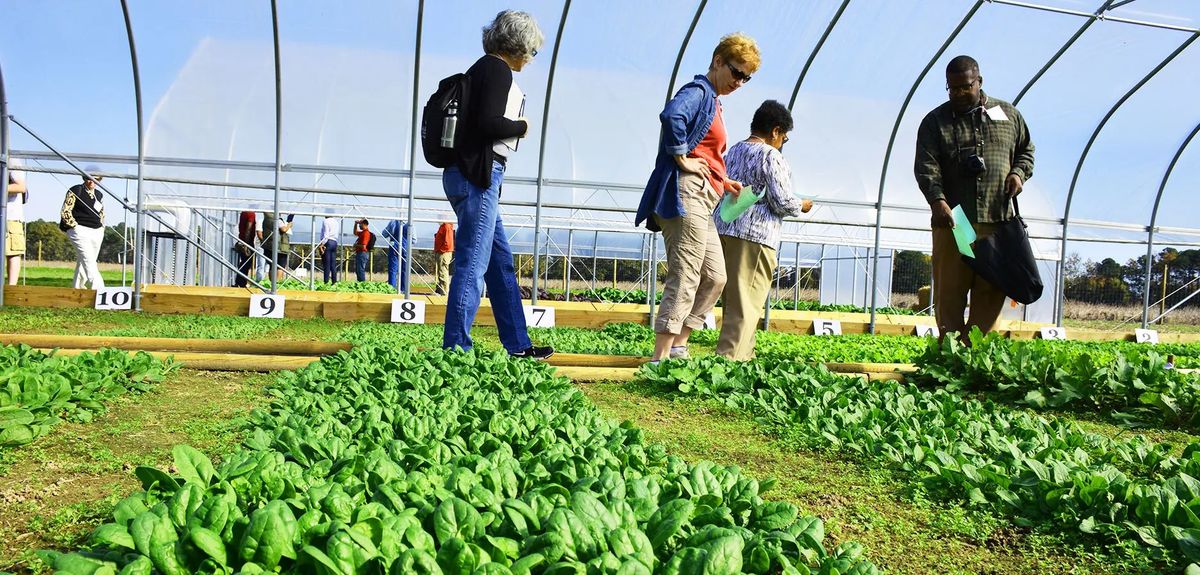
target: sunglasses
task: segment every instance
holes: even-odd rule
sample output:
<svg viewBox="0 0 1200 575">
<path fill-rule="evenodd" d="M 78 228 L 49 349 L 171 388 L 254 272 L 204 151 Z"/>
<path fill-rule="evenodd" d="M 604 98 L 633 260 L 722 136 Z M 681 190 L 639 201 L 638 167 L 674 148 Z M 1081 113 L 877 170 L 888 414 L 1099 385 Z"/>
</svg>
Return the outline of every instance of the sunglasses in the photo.
<svg viewBox="0 0 1200 575">
<path fill-rule="evenodd" d="M 726 65 L 732 75 L 734 79 L 744 83 L 748 83 L 751 79 L 752 76 L 743 72 L 735 67 L 730 63 L 727 62 Z"/>
</svg>

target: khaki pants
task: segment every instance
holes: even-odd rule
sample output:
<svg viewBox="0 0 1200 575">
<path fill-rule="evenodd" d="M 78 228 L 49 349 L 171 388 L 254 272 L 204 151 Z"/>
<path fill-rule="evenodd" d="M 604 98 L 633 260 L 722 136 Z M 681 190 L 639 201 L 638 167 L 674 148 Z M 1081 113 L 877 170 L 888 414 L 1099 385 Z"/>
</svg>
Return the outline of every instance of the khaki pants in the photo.
<svg viewBox="0 0 1200 575">
<path fill-rule="evenodd" d="M 654 331 L 661 334 L 679 334 L 684 326 L 694 329 L 702 328 L 705 315 L 712 310 L 726 283 L 725 264 L 712 214 L 718 200 L 708 180 L 696 174 L 681 172 L 679 179 L 680 198 L 686 215 L 669 219 L 655 218 L 662 230 L 667 254 L 667 276 L 664 281 L 663 300 L 655 320 Z"/>
<path fill-rule="evenodd" d="M 5 256 L 19 256 L 26 254 L 26 241 L 25 222 L 17 220 L 8 220 L 6 229 L 5 250 Z"/>
<path fill-rule="evenodd" d="M 453 252 L 438 252 L 435 264 L 436 292 L 443 294 L 448 293 L 450 278 L 450 267 L 453 257 Z"/>
<path fill-rule="evenodd" d="M 1005 302 L 1006 296 L 977 274 L 961 259 L 951 228 L 933 228 L 933 251 L 932 258 L 934 303 L 936 319 L 940 333 L 957 332 L 964 335 L 975 325 L 985 334 L 993 328 Z M 979 239 L 985 238 L 993 233 L 997 227 L 993 224 L 975 224 L 974 228 Z M 970 314 L 964 324 L 964 312 L 970 292 Z"/>
<path fill-rule="evenodd" d="M 754 358 L 755 337 L 773 275 L 777 264 L 776 250 L 763 244 L 728 236 L 720 236 L 726 267 L 728 280 L 723 293 L 723 314 L 720 335 L 715 351 L 719 355 L 738 361 L 747 360 Z"/>
</svg>

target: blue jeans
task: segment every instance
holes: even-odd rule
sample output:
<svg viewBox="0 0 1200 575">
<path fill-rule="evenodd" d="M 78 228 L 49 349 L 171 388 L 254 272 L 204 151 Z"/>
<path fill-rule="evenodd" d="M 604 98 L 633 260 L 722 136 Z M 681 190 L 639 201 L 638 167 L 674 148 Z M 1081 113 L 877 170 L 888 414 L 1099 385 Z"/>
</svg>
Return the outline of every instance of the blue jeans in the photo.
<svg viewBox="0 0 1200 575">
<path fill-rule="evenodd" d="M 355 257 L 355 268 L 357 281 L 362 282 L 366 281 L 367 271 L 369 260 L 369 252 L 356 252 Z"/>
<path fill-rule="evenodd" d="M 324 252 L 322 256 L 323 274 L 324 283 L 337 283 L 337 252 L 339 245 L 337 241 L 331 239 L 326 241 Z"/>
<path fill-rule="evenodd" d="M 480 304 L 483 289 L 486 284 L 501 343 L 511 353 L 521 352 L 531 347 L 515 272 L 512 253 L 504 230 L 498 205 L 499 191 L 503 178 L 504 164 L 493 163 L 491 188 L 483 189 L 471 184 L 456 167 L 445 169 L 443 175 L 444 191 L 456 214 L 458 223 L 455 248 L 455 270 L 452 276 L 448 293 L 443 346 L 448 349 L 456 348 L 470 349 L 473 345 L 469 332 Z"/>
<path fill-rule="evenodd" d="M 408 284 L 408 274 L 401 275 L 403 261 L 401 257 L 402 248 L 398 249 L 389 247 L 387 252 L 388 256 L 388 283 L 397 288 L 397 278 L 400 277 L 399 291 L 406 291 Z"/>
</svg>

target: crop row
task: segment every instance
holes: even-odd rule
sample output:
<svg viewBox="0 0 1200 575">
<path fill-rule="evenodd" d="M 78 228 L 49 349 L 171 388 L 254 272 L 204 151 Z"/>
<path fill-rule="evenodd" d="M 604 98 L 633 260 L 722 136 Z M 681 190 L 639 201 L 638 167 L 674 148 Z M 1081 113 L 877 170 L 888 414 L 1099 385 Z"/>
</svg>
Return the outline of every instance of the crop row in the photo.
<svg viewBox="0 0 1200 575">
<path fill-rule="evenodd" d="M 643 368 L 642 376 L 653 385 L 689 396 L 714 400 L 754 415 L 801 448 L 834 450 L 892 467 L 922 483 L 932 493 L 1011 516 L 1020 525 L 1049 525 L 1065 532 L 1084 532 L 1112 540 L 1136 538 L 1149 548 L 1163 548 L 1168 558 L 1200 561 L 1200 442 L 1188 446 L 1180 457 L 1173 456 L 1169 445 L 1151 443 L 1139 436 L 1122 441 L 1083 431 L 1075 424 L 960 396 L 948 390 L 925 390 L 911 384 L 878 381 L 866 386 L 862 379 L 832 374 L 820 367 L 806 367 L 759 360 L 738 364 L 713 357 L 685 362 L 674 361 Z"/>
<path fill-rule="evenodd" d="M 946 338 L 940 345 L 932 339 L 919 361 L 921 381 L 939 385 L 950 391 L 983 391 L 995 398 L 1036 409 L 1061 408 L 1100 414 L 1123 423 L 1200 430 L 1200 374 L 1165 368 L 1166 358 L 1158 347 L 1122 342 L 1099 344 L 1088 342 L 1020 341 L 1008 340 L 993 333 L 985 337 L 976 330 L 970 336 L 972 347 L 965 347 L 953 338 Z M 1197 346 L 1177 346 L 1173 351 L 1194 354 Z M 1194 357 L 1179 356 L 1176 361 L 1195 362 Z"/>
<path fill-rule="evenodd" d="M 162 379 L 174 366 L 169 363 L 164 363 L 143 352 L 132 354 L 111 349 L 71 356 L 47 354 L 24 345 L 16 346 L 0 346 L 0 448 L 24 445 L 45 434 L 62 419 L 80 422 L 91 421 L 94 416 L 105 411 L 104 402 L 126 393 L 145 392 Z"/>
<path fill-rule="evenodd" d="M 647 442 L 637 427 L 607 421 L 578 390 L 541 364 L 508 360 L 504 354 L 425 352 L 365 345 L 282 376 L 271 390 L 271 408 L 254 412 L 243 448 L 215 466 L 194 448 L 176 447 L 174 473 L 144 467 L 135 470 L 145 489 L 116 505 L 112 521 L 94 531 L 94 549 L 70 554 L 47 553 L 43 556 L 62 572 L 150 574 L 296 572 L 328 574 L 377 573 L 511 574 L 790 573 L 877 573 L 858 544 L 846 543 L 827 549 L 821 520 L 800 516 L 795 505 L 762 499 L 771 482 L 761 483 L 736 469 L 706 462 L 690 465 Z"/>
</svg>

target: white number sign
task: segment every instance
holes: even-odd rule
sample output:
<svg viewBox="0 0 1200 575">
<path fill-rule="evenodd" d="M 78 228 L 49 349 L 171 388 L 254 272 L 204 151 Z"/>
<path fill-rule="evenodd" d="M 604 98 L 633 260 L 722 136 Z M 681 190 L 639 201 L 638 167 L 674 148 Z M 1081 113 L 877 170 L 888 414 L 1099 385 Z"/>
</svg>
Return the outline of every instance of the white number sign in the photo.
<svg viewBox="0 0 1200 575">
<path fill-rule="evenodd" d="M 425 324 L 425 319 L 426 303 L 423 301 L 407 299 L 392 299 L 391 316 L 391 323 Z"/>
<path fill-rule="evenodd" d="M 254 318 L 267 318 L 280 319 L 284 318 L 285 297 L 277 294 L 254 294 L 250 296 L 250 302 L 249 317 Z"/>
<path fill-rule="evenodd" d="M 96 291 L 94 308 L 97 310 L 132 310 L 133 289 L 128 287 L 116 287 L 114 288 L 103 288 Z"/>
<path fill-rule="evenodd" d="M 826 336 L 835 335 L 842 335 L 842 328 L 839 320 L 815 319 L 813 321 L 813 331 L 814 335 Z"/>
<path fill-rule="evenodd" d="M 1139 328 L 1135 330 L 1135 340 L 1139 343 L 1159 344 L 1159 335 L 1156 330 L 1144 329 Z"/>
<path fill-rule="evenodd" d="M 1041 338 L 1045 340 L 1066 340 L 1067 336 L 1066 329 L 1062 327 L 1041 327 L 1040 332 Z"/>
<path fill-rule="evenodd" d="M 713 330 L 717 329 L 717 325 L 714 312 L 709 312 L 705 314 L 703 322 L 703 329 Z"/>
<path fill-rule="evenodd" d="M 532 327 L 546 328 L 555 326 L 555 308 L 544 306 L 524 306 L 524 312 L 527 326 Z"/>
<path fill-rule="evenodd" d="M 919 325 L 915 327 L 915 334 L 920 337 L 939 337 L 940 333 L 937 326 L 925 325 Z"/>
</svg>

